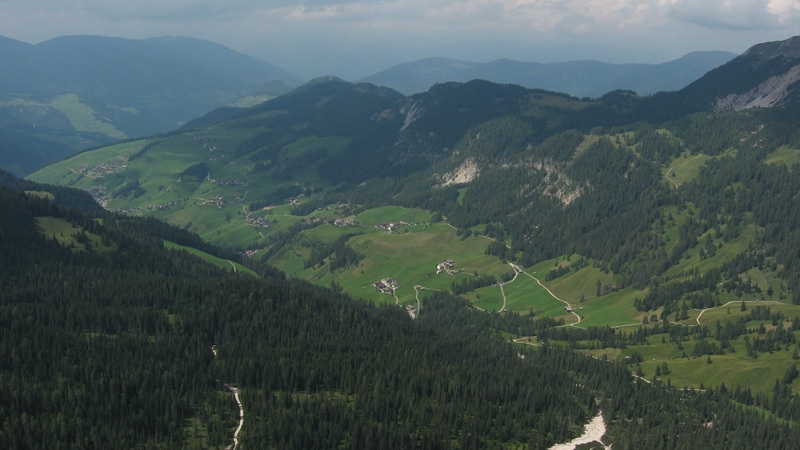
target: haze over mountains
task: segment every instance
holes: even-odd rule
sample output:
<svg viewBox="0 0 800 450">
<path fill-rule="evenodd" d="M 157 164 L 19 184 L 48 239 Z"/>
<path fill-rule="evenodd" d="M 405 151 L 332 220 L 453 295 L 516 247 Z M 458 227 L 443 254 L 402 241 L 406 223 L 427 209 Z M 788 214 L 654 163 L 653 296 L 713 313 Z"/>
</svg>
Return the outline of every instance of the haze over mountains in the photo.
<svg viewBox="0 0 800 450">
<path fill-rule="evenodd" d="M 271 98 L 303 83 L 300 77 L 265 62 L 210 42 L 195 39 L 166 37 L 137 40 L 92 36 L 66 36 L 35 45 L 0 37 L 0 51 L 5 56 L 0 63 L 0 166 L 21 175 L 80 150 L 121 139 L 145 136 L 168 131 L 215 108 L 249 96 L 241 105 L 245 105 Z M 665 64 L 606 64 L 592 61 L 543 64 L 503 60 L 482 64 L 435 58 L 401 64 L 364 79 L 369 82 L 390 87 L 406 94 L 427 90 L 434 83 L 480 78 L 499 83 L 512 83 L 527 87 L 547 89 L 579 96 L 599 96 L 616 89 L 633 90 L 641 94 L 680 88 L 733 56 L 724 52 L 699 52 Z"/>
<path fill-rule="evenodd" d="M 727 52 L 694 52 L 676 60 L 660 64 L 610 64 L 597 61 L 573 61 L 547 64 L 509 60 L 499 60 L 488 63 L 478 63 L 442 58 L 431 58 L 401 64 L 367 77 L 360 81 L 391 87 L 407 95 L 427 91 L 433 84 L 450 81 L 464 82 L 475 79 L 483 79 L 498 83 L 509 83 L 531 88 L 542 89 L 565 93 L 579 97 L 598 97 L 617 89 L 636 91 L 641 96 L 663 91 L 679 90 L 697 79 L 710 70 L 727 62 L 737 55 Z"/>
</svg>

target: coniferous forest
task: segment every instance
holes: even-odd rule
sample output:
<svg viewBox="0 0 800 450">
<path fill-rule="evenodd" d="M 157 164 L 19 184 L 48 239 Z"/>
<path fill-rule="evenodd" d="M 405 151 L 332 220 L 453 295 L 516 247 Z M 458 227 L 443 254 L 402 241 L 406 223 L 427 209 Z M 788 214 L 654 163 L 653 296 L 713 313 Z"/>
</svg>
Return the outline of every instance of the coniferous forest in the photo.
<svg viewBox="0 0 800 450">
<path fill-rule="evenodd" d="M 551 320 L 478 312 L 465 301 L 444 292 L 428 299 L 418 320 L 411 320 L 404 310 L 391 306 L 378 307 L 330 290 L 286 277 L 267 267 L 252 267 L 260 276 L 222 271 L 185 252 L 165 250 L 162 240 L 186 233 L 152 221 L 102 213 L 93 216 L 55 205 L 46 197 L 0 187 L 0 221 L 2 293 L 0 297 L 0 441 L 3 448 L 172 448 L 228 445 L 238 420 L 237 407 L 224 385 L 239 387 L 247 417 L 240 438 L 241 448 L 543 448 L 574 438 L 589 419 L 601 410 L 608 427 L 606 438 L 621 448 L 688 448 L 701 441 L 710 448 L 792 448 L 800 443 L 800 432 L 783 420 L 764 420 L 757 412 L 739 406 L 747 394 L 724 390 L 684 391 L 635 379 L 624 366 L 548 345 L 520 347 L 507 343 L 502 332 L 534 335 L 553 325 Z M 65 245 L 36 224 L 44 217 L 75 225 L 93 246 Z M 785 415 L 799 405 L 777 385 L 774 401 Z"/>
</svg>

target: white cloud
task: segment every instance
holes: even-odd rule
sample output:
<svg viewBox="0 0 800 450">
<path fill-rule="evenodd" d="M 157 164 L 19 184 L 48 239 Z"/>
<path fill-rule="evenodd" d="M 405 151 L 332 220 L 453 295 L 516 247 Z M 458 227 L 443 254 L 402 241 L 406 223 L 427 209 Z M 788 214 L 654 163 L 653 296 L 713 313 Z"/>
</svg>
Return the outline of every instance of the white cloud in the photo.
<svg viewBox="0 0 800 450">
<path fill-rule="evenodd" d="M 798 24 L 800 17 L 800 1 L 794 0 L 666 0 L 665 5 L 669 15 L 678 20 L 692 23 L 706 27 L 737 30 L 768 29 L 779 27 L 785 27 Z"/>
</svg>

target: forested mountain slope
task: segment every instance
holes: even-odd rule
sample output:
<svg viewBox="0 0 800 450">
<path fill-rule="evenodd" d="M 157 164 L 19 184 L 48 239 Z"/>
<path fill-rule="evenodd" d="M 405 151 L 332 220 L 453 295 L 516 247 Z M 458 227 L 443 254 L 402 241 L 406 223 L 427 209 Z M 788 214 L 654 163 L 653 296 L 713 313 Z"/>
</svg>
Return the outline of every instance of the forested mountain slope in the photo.
<svg viewBox="0 0 800 450">
<path fill-rule="evenodd" d="M 222 383 L 239 387 L 246 417 L 239 444 L 244 448 L 462 448 L 513 447 L 544 448 L 577 435 L 581 426 L 600 409 L 609 426 L 606 440 L 621 448 L 693 448 L 698 441 L 708 448 L 789 448 L 800 442 L 799 431 L 736 405 L 727 390 L 683 391 L 662 385 L 636 382 L 623 366 L 553 347 L 512 347 L 497 331 L 537 334 L 556 323 L 517 315 L 488 315 L 445 293 L 429 298 L 417 321 L 395 306 L 379 307 L 260 268 L 263 279 L 219 270 L 184 252 L 165 251 L 162 239 L 186 233 L 153 222 L 102 213 L 100 219 L 52 205 L 43 194 L 28 194 L 2 186 L 0 190 L 0 280 L 0 357 L 0 441 L 5 448 L 222 447 L 230 441 L 236 422 L 236 407 Z M 793 417 L 797 402 L 776 399 L 780 417 Z"/>
</svg>

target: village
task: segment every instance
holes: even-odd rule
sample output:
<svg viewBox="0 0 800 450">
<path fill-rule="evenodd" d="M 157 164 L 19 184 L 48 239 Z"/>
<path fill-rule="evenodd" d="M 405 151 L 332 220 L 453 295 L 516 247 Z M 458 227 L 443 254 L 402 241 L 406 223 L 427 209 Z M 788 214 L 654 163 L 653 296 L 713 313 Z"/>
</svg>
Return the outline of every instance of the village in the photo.
<svg viewBox="0 0 800 450">
<path fill-rule="evenodd" d="M 71 169 L 73 172 L 93 178 L 101 177 L 105 175 L 112 175 L 118 170 L 127 168 L 127 165 L 123 163 L 109 162 L 89 167 L 85 165 L 78 169 Z"/>
<path fill-rule="evenodd" d="M 226 203 L 222 195 L 217 195 L 211 199 L 207 199 L 198 197 L 199 198 L 196 199 L 201 201 L 203 205 L 214 204 L 220 209 L 224 208 L 226 204 Z"/>
<path fill-rule="evenodd" d="M 269 221 L 264 217 L 253 218 L 248 215 L 245 218 L 245 222 L 248 224 L 258 228 L 269 228 L 270 226 Z"/>
</svg>

